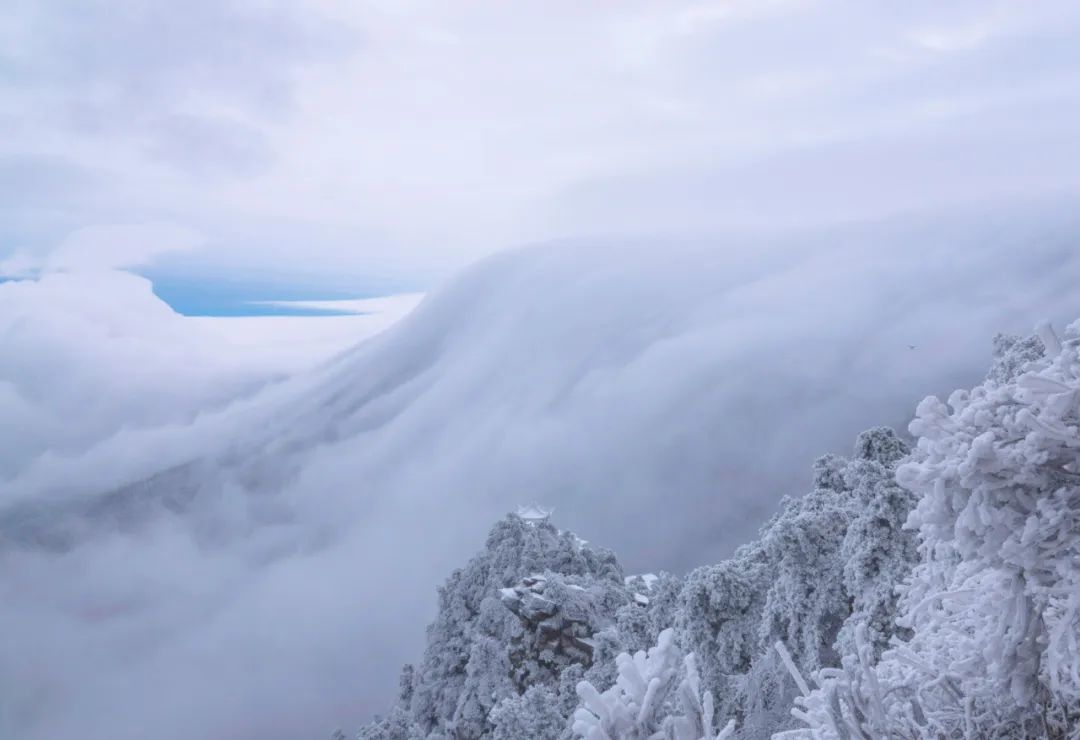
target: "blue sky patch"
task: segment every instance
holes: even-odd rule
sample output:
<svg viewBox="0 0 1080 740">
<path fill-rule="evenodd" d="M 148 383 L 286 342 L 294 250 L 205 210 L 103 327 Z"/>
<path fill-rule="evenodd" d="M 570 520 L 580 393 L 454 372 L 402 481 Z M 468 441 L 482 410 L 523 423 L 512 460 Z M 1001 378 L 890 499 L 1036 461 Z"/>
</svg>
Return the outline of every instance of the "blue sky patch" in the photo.
<svg viewBox="0 0 1080 740">
<path fill-rule="evenodd" d="M 225 275 L 195 275 L 157 274 L 140 271 L 140 274 L 152 281 L 154 293 L 178 313 L 188 316 L 242 317 L 257 316 L 320 316 L 355 315 L 360 313 L 354 310 L 281 305 L 275 302 L 351 300 L 377 297 L 403 292 L 396 286 L 387 286 L 380 291 L 358 281 L 355 285 L 341 284 L 329 285 L 315 281 L 308 283 L 292 283 L 273 278 L 263 280 Z"/>
</svg>

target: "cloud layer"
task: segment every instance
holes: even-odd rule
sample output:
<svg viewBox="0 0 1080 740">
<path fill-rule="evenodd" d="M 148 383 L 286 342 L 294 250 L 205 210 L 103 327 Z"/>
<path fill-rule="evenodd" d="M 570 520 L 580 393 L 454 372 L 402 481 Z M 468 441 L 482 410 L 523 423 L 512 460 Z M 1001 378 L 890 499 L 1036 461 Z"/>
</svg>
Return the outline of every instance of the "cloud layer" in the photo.
<svg viewBox="0 0 1080 740">
<path fill-rule="evenodd" d="M 1080 126 L 1080 59 L 1075 2 L 911 2 L 885 9 L 846 0 L 708 1 L 609 3 L 477 4 L 222 0 L 185 3 L 182 10 L 147 0 L 81 3 L 78 10 L 17 0 L 0 21 L 4 75 L 0 80 L 0 253 L 44 250 L 70 230 L 105 223 L 174 222 L 206 236 L 203 250 L 187 259 L 203 265 L 318 269 L 329 276 L 405 267 L 431 274 L 509 245 L 587 234 L 696 233 L 741 225 L 802 225 L 876 216 L 929 205 L 1077 188 L 1080 154 L 1072 133 Z"/>
<path fill-rule="evenodd" d="M 385 705 L 398 663 L 417 654 L 437 582 L 476 548 L 491 520 L 522 502 L 536 500 L 555 506 L 557 523 L 618 551 L 630 569 L 684 568 L 717 559 L 751 536 L 782 495 L 802 493 L 815 455 L 846 450 L 857 431 L 882 422 L 902 426 L 920 397 L 974 382 L 987 366 L 991 337 L 998 329 L 1022 332 L 1043 316 L 1062 322 L 1080 314 L 1071 286 L 1080 276 L 1079 226 L 1065 203 L 1024 211 L 1004 209 L 929 216 L 780 237 L 734 236 L 722 241 L 567 242 L 501 254 L 461 274 L 395 327 L 314 370 L 193 421 L 119 432 L 82 455 L 31 461 L 6 487 L 0 628 L 8 635 L 1 678 L 10 726 L 22 737 L 141 737 L 150 726 L 163 738 L 316 736 L 338 723 L 351 726 Z"/>
<path fill-rule="evenodd" d="M 617 550 L 631 569 L 681 569 L 718 558 L 749 537 L 783 494 L 802 492 L 814 456 L 844 449 L 868 424 L 903 424 L 919 397 L 971 385 L 985 367 L 994 331 L 1026 331 L 1037 319 L 1075 319 L 1079 229 L 1072 194 L 1080 187 L 1080 49 L 1076 3 L 912 2 L 886 9 L 846 0 L 500 4 L 232 0 L 81 2 L 77 8 L 17 0 L 0 17 L 0 277 L 33 277 L 0 285 L 0 734 L 31 740 L 224 737 L 282 740 L 356 724 L 385 705 L 398 663 L 416 655 L 437 582 L 476 547 L 493 517 L 533 498 L 556 507 L 556 522 Z M 447 283 L 402 324 L 336 357 L 347 336 L 365 330 L 351 318 L 225 322 L 180 317 L 155 298 L 148 280 L 115 269 L 137 264 L 165 277 L 262 273 L 319 278 L 335 292 L 393 277 L 414 286 L 506 245 L 541 245 L 488 258 Z"/>
<path fill-rule="evenodd" d="M 316 323 L 288 317 L 208 320 L 177 315 L 153 293 L 150 280 L 125 272 L 99 268 L 101 250 L 93 260 L 94 270 L 79 269 L 86 244 L 103 237 L 103 232 L 71 238 L 48 258 L 49 268 L 37 278 L 0 282 L 0 440 L 0 485 L 33 461 L 44 466 L 84 450 L 120 431 L 191 422 L 198 414 L 218 408 L 322 360 L 362 337 L 380 330 L 411 307 L 415 297 L 354 302 L 353 308 L 370 312 L 365 315 L 330 317 Z M 111 243 L 108 251 L 122 264 L 143 253 L 121 238 Z M 107 233 L 131 237 L 130 229 Z"/>
</svg>

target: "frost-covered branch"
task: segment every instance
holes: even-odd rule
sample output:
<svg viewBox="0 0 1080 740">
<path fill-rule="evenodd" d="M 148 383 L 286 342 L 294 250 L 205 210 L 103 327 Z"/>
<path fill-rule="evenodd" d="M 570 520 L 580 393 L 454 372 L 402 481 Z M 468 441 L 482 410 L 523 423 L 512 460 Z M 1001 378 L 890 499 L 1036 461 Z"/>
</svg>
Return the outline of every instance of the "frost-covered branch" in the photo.
<svg viewBox="0 0 1080 740">
<path fill-rule="evenodd" d="M 693 654 L 683 656 L 674 642 L 672 629 L 661 631 L 656 647 L 630 655 L 623 653 L 617 657 L 618 676 L 614 687 L 602 693 L 586 680 L 576 687 L 583 704 L 574 714 L 572 729 L 576 735 L 587 740 L 639 740 L 664 738 L 671 740 L 723 740 L 730 737 L 734 731 L 733 719 L 717 732 L 714 723 L 714 701 L 711 692 L 701 690 L 700 680 Z"/>
</svg>

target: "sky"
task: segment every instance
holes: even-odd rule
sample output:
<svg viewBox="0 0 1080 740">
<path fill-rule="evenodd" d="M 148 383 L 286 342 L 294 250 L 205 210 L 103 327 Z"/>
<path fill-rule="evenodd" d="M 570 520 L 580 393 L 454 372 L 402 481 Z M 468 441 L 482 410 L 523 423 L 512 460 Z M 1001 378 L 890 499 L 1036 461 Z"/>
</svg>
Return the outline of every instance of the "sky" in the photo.
<svg viewBox="0 0 1080 740">
<path fill-rule="evenodd" d="M 817 455 L 847 452 L 858 431 L 883 423 L 903 429 L 921 397 L 977 384 L 988 366 L 994 332 L 1025 333 L 1045 318 L 1060 326 L 1080 317 L 1080 221 L 1075 204 L 1080 177 L 1080 9 L 1074 3 L 885 3 L 818 1 L 456 3 L 238 0 L 12 2 L 0 17 L 0 635 L 0 738 L 109 740 L 215 738 L 285 740 L 351 730 L 389 705 L 400 664 L 418 658 L 439 583 L 481 545 L 490 523 L 523 502 L 555 506 L 555 523 L 616 552 L 629 571 L 688 569 L 720 559 L 751 538 L 783 496 L 804 493 Z"/>
<path fill-rule="evenodd" d="M 1080 112 L 1074 2 L 920 2 L 889 4 L 815 0 L 602 3 L 366 2 L 347 0 L 195 0 L 181 4 L 147 0 L 67 3 L 12 0 L 0 21 L 0 267 L 8 273 L 37 268 L 77 229 L 134 226 L 162 231 L 121 255 L 112 245 L 86 248 L 96 261 L 159 262 L 162 272 L 282 272 L 310 284 L 404 280 L 425 288 L 477 257 L 508 246 L 576 236 L 699 233 L 739 226 L 785 226 L 868 217 L 946 203 L 1073 189 L 1080 171 L 1075 136 Z"/>
</svg>

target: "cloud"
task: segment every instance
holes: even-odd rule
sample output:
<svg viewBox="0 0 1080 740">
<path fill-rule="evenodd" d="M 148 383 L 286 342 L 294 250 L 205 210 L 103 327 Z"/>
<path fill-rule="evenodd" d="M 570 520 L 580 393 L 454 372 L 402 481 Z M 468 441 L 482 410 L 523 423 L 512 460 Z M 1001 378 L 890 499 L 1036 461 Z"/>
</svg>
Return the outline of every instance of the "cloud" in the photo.
<svg viewBox="0 0 1080 740">
<path fill-rule="evenodd" d="M 727 228 L 786 228 L 816 226 L 886 217 L 897 212 L 963 206 L 989 201 L 1025 201 L 1079 191 L 1080 149 L 1072 135 L 1072 123 L 1053 115 L 1054 106 L 1031 105 L 1040 112 L 1039 122 L 1012 127 L 1003 116 L 991 124 L 976 112 L 965 116 L 963 132 L 897 136 L 883 135 L 863 140 L 795 147 L 767 158 L 753 158 L 718 167 L 710 163 L 671 166 L 642 173 L 627 173 L 583 183 L 549 202 L 542 212 L 547 223 L 562 225 L 568 232 L 587 220 L 593 233 L 628 234 L 652 233 L 658 223 L 679 224 L 673 230 L 684 233 L 710 233 L 726 223 Z M 1034 151 L 1025 142 L 1035 134 L 1044 146 Z"/>
<path fill-rule="evenodd" d="M 134 267 L 147 264 L 158 255 L 191 249 L 197 246 L 203 238 L 189 229 L 166 224 L 142 224 L 135 225 L 101 226 L 83 228 L 70 235 L 56 250 L 49 254 L 44 265 L 45 270 L 72 270 L 100 268 L 104 269 Z"/>
<path fill-rule="evenodd" d="M 76 453 L 123 427 L 138 427 L 190 419 L 199 408 L 219 406 L 238 395 L 249 393 L 274 375 L 237 364 L 222 345 L 200 345 L 197 333 L 186 328 L 183 320 L 153 295 L 149 281 L 126 273 L 95 270 L 91 273 L 55 273 L 36 279 L 0 283 L 0 340 L 6 348 L 0 360 L 0 373 L 7 398 L 0 412 L 10 421 L 9 409 L 14 408 L 18 423 L 4 422 L 4 445 L 0 457 L 0 479 L 8 477 L 26 463 L 48 450 L 60 455 Z"/>
<path fill-rule="evenodd" d="M 316 0 L 293 3 L 200 0 L 182 7 L 140 1 L 82 3 L 78 13 L 45 4 L 19 1 L 0 21 L 7 85 L 0 108 L 0 155 L 42 165 L 34 200 L 49 210 L 0 229 L 0 249 L 39 248 L 56 238 L 39 224 L 63 222 L 59 232 L 95 223 L 168 221 L 190 225 L 216 246 L 204 261 L 289 269 L 316 264 L 329 279 L 342 270 L 452 267 L 509 245 L 615 230 L 610 213 L 626 213 L 651 234 L 685 229 L 679 208 L 642 206 L 627 190 L 649 191 L 661 199 L 675 172 L 730 182 L 723 195 L 754 169 L 754 206 L 736 215 L 759 226 L 800 207 L 805 193 L 791 189 L 779 159 L 799 158 L 802 178 L 823 182 L 834 198 L 817 220 L 869 218 L 926 204 L 926 185 L 963 191 L 971 201 L 1002 196 L 1000 177 L 985 182 L 980 171 L 1020 168 L 1013 190 L 1028 188 L 1027 156 L 1038 166 L 1037 176 L 1075 189 L 1075 163 L 1067 133 L 1080 125 L 1075 3 L 907 3 L 886 9 L 840 0 L 753 3 L 707 2 L 542 5 L 366 4 Z M 925 164 L 918 177 L 891 188 L 868 187 L 889 168 L 910 162 Z M 730 228 L 731 211 L 721 203 L 715 214 L 695 212 L 695 230 Z M 829 158 L 834 154 L 874 161 L 875 170 L 846 163 L 853 177 L 835 178 Z M 47 175 L 58 167 L 87 173 L 95 184 L 89 191 Z M 942 152 L 959 147 L 972 172 L 950 165 Z M 563 206 L 585 190 L 598 211 Z"/>
<path fill-rule="evenodd" d="M 143 0 L 125 0 L 120 3 L 88 0 L 75 12 L 60 12 L 26 0 L 16 0 L 5 19 L 8 79 L 29 85 L 53 103 L 64 105 L 71 116 L 66 120 L 74 126 L 117 122 L 125 113 L 139 115 L 173 109 L 198 97 L 228 101 L 233 106 L 251 106 L 272 111 L 291 104 L 290 72 L 296 63 L 333 54 L 349 43 L 318 15 L 305 12 L 287 3 L 197 0 L 178 6 Z"/>
<path fill-rule="evenodd" d="M 223 194 L 209 195 L 211 188 L 228 189 L 232 183 L 266 174 L 278 153 L 268 140 L 268 131 L 287 122 L 296 104 L 294 78 L 298 69 L 346 57 L 354 52 L 357 40 L 319 14 L 289 3 L 203 0 L 177 5 L 141 0 L 81 3 L 78 8 L 59 9 L 17 0 L 0 19 L 0 87 L 4 92 L 0 113 L 0 193 L 12 192 L 4 201 L 5 224 L 0 229 L 0 260 L 17 250 L 44 251 L 67 231 L 96 224 L 117 222 L 188 223 L 201 232 L 221 236 L 222 223 L 206 214 Z"/>
<path fill-rule="evenodd" d="M 1023 332 L 1044 316 L 1064 323 L 1080 313 L 1071 285 L 1080 277 L 1079 224 L 1067 202 L 1036 207 L 980 209 L 789 234 L 700 240 L 570 241 L 501 254 L 468 269 L 390 329 L 319 367 L 220 410 L 146 429 L 125 428 L 82 454 L 33 460 L 4 486 L 0 627 L 10 638 L 0 660 L 3 694 L 17 734 L 35 740 L 81 734 L 121 740 L 142 736 L 151 725 L 166 740 L 193 736 L 281 739 L 352 726 L 386 706 L 397 663 L 416 656 L 434 600 L 433 586 L 476 549 L 491 521 L 524 500 L 556 506 L 558 523 L 618 552 L 630 569 L 682 569 L 721 557 L 751 536 L 782 495 L 804 492 L 813 458 L 827 451 L 845 452 L 858 430 L 886 422 L 902 428 L 920 397 L 972 384 L 985 370 L 996 330 Z M 22 651 L 46 645 L 29 671 Z M 176 393 L 196 378 L 171 377 Z M 121 696 L 130 711 L 112 712 Z"/>
<path fill-rule="evenodd" d="M 222 408 L 262 387 L 323 360 L 345 346 L 385 328 L 415 305 L 415 296 L 351 303 L 365 314 L 328 317 L 315 322 L 304 317 L 198 318 L 179 315 L 154 294 L 150 280 L 115 268 L 145 263 L 162 250 L 188 247 L 196 236 L 178 227 L 142 226 L 89 228 L 72 235 L 45 258 L 0 263 L 0 273 L 33 275 L 0 283 L 0 420 L 0 481 L 6 481 L 35 460 L 47 466 L 85 450 L 123 430 L 133 431 L 175 423 L 189 423 L 201 413 Z"/>
<path fill-rule="evenodd" d="M 63 161 L 45 157 L 21 156 L 9 156 L 0 160 L 0 193 L 6 206 L 24 208 L 29 205 L 40 205 L 48 196 L 65 195 L 73 190 L 91 185 L 91 180 L 84 171 Z"/>
<path fill-rule="evenodd" d="M 0 262 L 0 277 L 18 277 L 45 272 L 66 271 L 111 270 L 149 265 L 157 256 L 196 248 L 204 239 L 192 230 L 171 224 L 146 224 L 100 225 L 78 229 L 70 234 L 53 249 L 44 254 L 34 254 L 27 251 L 21 251 Z"/>
<path fill-rule="evenodd" d="M 167 162 L 178 168 L 190 170 L 193 175 L 240 175 L 249 176 L 257 174 L 270 166 L 273 156 L 261 131 L 254 127 L 226 120 L 179 114 L 171 114 L 150 122 L 146 129 L 149 141 L 148 150 L 154 158 Z"/>
</svg>

